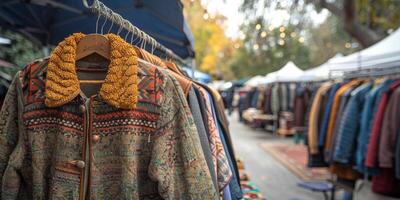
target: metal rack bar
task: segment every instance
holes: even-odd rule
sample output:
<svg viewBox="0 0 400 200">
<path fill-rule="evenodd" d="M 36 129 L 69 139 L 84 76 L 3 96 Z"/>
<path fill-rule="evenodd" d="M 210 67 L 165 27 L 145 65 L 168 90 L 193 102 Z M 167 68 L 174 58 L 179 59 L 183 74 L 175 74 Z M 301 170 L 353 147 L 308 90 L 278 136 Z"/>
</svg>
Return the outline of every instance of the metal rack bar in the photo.
<svg viewBox="0 0 400 200">
<path fill-rule="evenodd" d="M 171 59 L 184 65 L 187 65 L 186 62 L 172 51 L 161 44 L 152 37 L 147 34 L 135 26 L 125 19 L 120 15 L 116 13 L 98 0 L 93 0 L 93 4 L 89 5 L 87 0 L 82 0 L 84 6 L 89 9 L 93 12 L 109 20 L 114 24 L 118 25 L 136 37 L 141 39 L 142 43 L 145 47 L 148 43 L 152 48 L 156 49 L 166 56 L 166 57 Z"/>
<path fill-rule="evenodd" d="M 344 77 L 346 79 L 358 78 L 367 77 L 374 77 L 389 76 L 396 75 L 400 74 L 400 66 L 396 67 L 386 68 L 370 68 L 353 71 L 347 72 Z"/>
</svg>

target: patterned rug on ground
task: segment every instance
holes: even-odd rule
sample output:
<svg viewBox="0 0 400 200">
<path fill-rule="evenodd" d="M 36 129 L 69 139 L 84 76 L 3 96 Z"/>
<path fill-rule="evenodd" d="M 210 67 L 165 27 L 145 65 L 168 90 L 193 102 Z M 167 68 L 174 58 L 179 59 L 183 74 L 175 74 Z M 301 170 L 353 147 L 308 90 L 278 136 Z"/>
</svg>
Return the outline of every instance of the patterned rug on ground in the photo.
<svg viewBox="0 0 400 200">
<path fill-rule="evenodd" d="M 311 168 L 307 167 L 307 151 L 306 146 L 302 145 L 291 144 L 271 143 L 262 143 L 261 146 L 263 149 L 277 160 L 293 173 L 301 179 L 306 181 L 317 180 L 326 180 L 330 178 L 330 174 L 326 168 Z"/>
</svg>

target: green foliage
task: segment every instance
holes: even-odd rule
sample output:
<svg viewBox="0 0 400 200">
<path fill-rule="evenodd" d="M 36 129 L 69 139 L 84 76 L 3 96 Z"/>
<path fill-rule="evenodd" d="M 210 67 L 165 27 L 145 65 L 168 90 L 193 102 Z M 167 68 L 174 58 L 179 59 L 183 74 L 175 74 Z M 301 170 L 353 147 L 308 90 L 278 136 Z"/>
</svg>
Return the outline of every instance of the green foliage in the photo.
<svg viewBox="0 0 400 200">
<path fill-rule="evenodd" d="M 236 76 L 236 78 L 243 78 L 258 75 L 265 75 L 268 73 L 278 70 L 289 61 L 292 61 L 302 69 L 306 69 L 310 67 L 310 54 L 309 49 L 305 43 L 304 39 L 300 34 L 295 31 L 295 27 L 291 25 L 284 27 L 277 27 L 271 30 L 267 30 L 266 28 L 261 28 L 255 31 L 256 24 L 262 24 L 261 19 L 256 23 L 251 23 L 241 28 L 245 36 L 244 45 L 240 47 L 233 58 L 233 61 L 230 65 L 232 70 Z M 268 27 L 266 24 L 261 27 Z"/>
<path fill-rule="evenodd" d="M 367 26 L 383 34 L 386 34 L 386 31 L 390 29 L 395 29 L 399 26 L 400 12 L 400 1 L 392 0 L 373 0 L 375 1 L 367 0 L 356 0 L 356 9 L 358 21 L 362 24 Z"/>
<path fill-rule="evenodd" d="M 310 52 L 310 62 L 311 66 L 317 66 L 325 62 L 336 54 L 341 53 L 346 55 L 360 49 L 358 47 L 346 48 L 346 43 L 357 45 L 357 43 L 352 43 L 352 39 L 341 27 L 341 22 L 335 17 L 331 16 L 326 19 L 325 22 L 316 27 L 308 27 L 307 32 L 308 38 L 308 45 Z"/>
<path fill-rule="evenodd" d="M 9 45 L 0 45 L 0 58 L 15 65 L 15 67 L 11 69 L 0 69 L 4 72 L 12 76 L 19 70 L 27 64 L 33 60 L 40 58 L 44 56 L 42 51 L 29 40 L 20 34 L 13 32 L 0 29 L 0 36 L 9 39 L 13 42 Z"/>
</svg>

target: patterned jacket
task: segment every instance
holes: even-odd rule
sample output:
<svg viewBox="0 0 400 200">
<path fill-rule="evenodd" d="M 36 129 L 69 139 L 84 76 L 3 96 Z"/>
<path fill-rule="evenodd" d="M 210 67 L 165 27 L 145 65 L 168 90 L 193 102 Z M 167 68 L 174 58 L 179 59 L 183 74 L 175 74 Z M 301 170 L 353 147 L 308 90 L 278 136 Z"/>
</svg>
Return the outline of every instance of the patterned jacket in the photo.
<svg viewBox="0 0 400 200">
<path fill-rule="evenodd" d="M 58 45 L 49 59 L 38 61 L 28 65 L 16 75 L 10 87 L 0 114 L 0 199 L 154 199 L 216 199 L 216 191 L 211 179 L 201 147 L 198 135 L 184 95 L 177 82 L 166 72 L 148 64 L 139 61 L 131 46 L 115 35 L 106 35 L 111 43 L 111 60 L 105 81 L 97 95 L 86 98 L 80 90 L 74 63 L 76 46 L 83 34 L 74 34 Z"/>
</svg>

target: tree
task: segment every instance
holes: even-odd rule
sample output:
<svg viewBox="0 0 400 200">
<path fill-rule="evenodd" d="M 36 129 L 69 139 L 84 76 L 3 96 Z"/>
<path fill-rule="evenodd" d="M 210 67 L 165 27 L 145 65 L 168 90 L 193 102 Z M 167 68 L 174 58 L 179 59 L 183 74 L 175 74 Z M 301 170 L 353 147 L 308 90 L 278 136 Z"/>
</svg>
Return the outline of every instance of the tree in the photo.
<svg viewBox="0 0 400 200">
<path fill-rule="evenodd" d="M 12 76 L 23 67 L 28 63 L 35 59 L 42 58 L 44 55 L 38 46 L 35 45 L 29 40 L 20 34 L 11 31 L 1 30 L 0 28 L 0 36 L 7 38 L 11 40 L 11 45 L 0 45 L 0 58 L 11 63 L 15 65 L 15 67 L 11 69 L 0 69 Z"/>
<path fill-rule="evenodd" d="M 223 25 L 224 17 L 219 15 L 211 16 L 201 4 L 200 1 L 183 0 L 185 16 L 192 31 L 195 39 L 196 64 L 199 70 L 204 72 L 209 73 L 215 77 L 222 75 L 224 79 L 232 79 L 234 76 L 229 69 L 228 62 L 234 51 L 232 43 L 235 43 L 225 35 Z"/>
<path fill-rule="evenodd" d="M 309 47 L 310 55 L 310 62 L 311 66 L 317 66 L 325 62 L 339 52 L 343 54 L 348 54 L 353 52 L 359 49 L 357 42 L 352 42 L 352 38 L 341 28 L 340 20 L 330 15 L 323 23 L 316 26 L 311 26 L 306 29 L 307 35 L 307 43 Z"/>
<path fill-rule="evenodd" d="M 305 44 L 305 39 L 301 33 L 295 31 L 296 27 L 292 25 L 277 27 L 273 28 L 260 18 L 254 22 L 242 26 L 241 30 L 244 36 L 243 44 L 237 51 L 230 64 L 232 70 L 236 76 L 236 78 L 243 78 L 258 75 L 265 75 L 270 72 L 277 70 L 289 61 L 293 61 L 301 68 L 305 69 L 310 67 L 309 49 Z"/>
<path fill-rule="evenodd" d="M 348 34 L 359 42 L 363 47 L 367 47 L 377 42 L 387 35 L 388 30 L 397 28 L 400 15 L 400 1 L 384 0 L 375 0 L 372 2 L 369 0 L 334 0 L 330 1 L 326 0 L 302 0 L 273 2 L 269 0 L 262 0 L 261 3 L 257 0 L 244 0 L 242 7 L 242 11 L 249 13 L 254 13 L 254 11 L 259 9 L 259 5 L 265 8 L 271 6 L 289 9 L 291 13 L 298 10 L 303 11 L 307 9 L 311 5 L 315 10 L 320 11 L 326 9 L 341 21 L 344 29 Z M 303 12 L 302 16 L 307 17 L 305 12 Z M 279 6 L 284 2 L 285 2 L 285 6 Z"/>
</svg>

